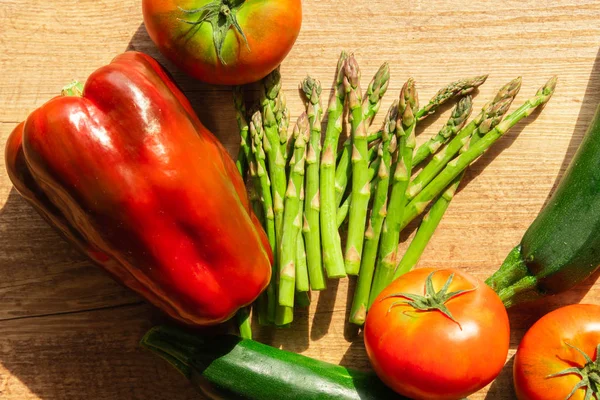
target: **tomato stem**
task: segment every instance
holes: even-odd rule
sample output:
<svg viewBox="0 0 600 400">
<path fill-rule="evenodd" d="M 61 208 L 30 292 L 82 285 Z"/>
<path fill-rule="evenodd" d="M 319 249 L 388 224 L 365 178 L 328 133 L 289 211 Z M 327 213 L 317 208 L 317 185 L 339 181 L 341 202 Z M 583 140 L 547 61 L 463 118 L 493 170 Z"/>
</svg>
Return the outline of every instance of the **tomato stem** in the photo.
<svg viewBox="0 0 600 400">
<path fill-rule="evenodd" d="M 568 368 L 557 373 L 546 376 L 546 378 L 550 378 L 563 376 L 573 374 L 579 375 L 581 379 L 572 389 L 570 393 L 564 398 L 567 400 L 573 396 L 577 390 L 585 388 L 585 399 L 597 398 L 599 393 L 600 383 L 600 359 L 598 356 L 600 353 L 600 343 L 596 349 L 596 360 L 594 361 L 582 350 L 576 346 L 564 341 L 565 345 L 578 351 L 585 359 L 586 363 L 582 368 L 574 367 Z"/>
<path fill-rule="evenodd" d="M 244 3 L 244 0 L 215 0 L 199 8 L 189 10 L 178 6 L 178 9 L 185 14 L 201 14 L 197 20 L 191 20 L 178 17 L 178 21 L 194 26 L 200 26 L 206 22 L 211 25 L 213 33 L 213 41 L 218 59 L 224 65 L 226 65 L 222 52 L 223 45 L 227 33 L 233 26 L 242 38 L 249 52 L 250 50 L 248 40 L 237 20 L 237 13 Z"/>
<path fill-rule="evenodd" d="M 445 304 L 447 302 L 453 298 L 466 293 L 474 291 L 477 287 L 470 289 L 454 291 L 449 293 L 447 292 L 454 278 L 454 273 L 451 274 L 441 289 L 437 293 L 433 286 L 432 275 L 438 271 L 434 271 L 427 276 L 425 287 L 425 296 L 416 294 L 400 292 L 383 297 L 380 301 L 390 298 L 402 297 L 406 299 L 392 303 L 388 310 L 388 314 L 394 307 L 404 304 L 407 304 L 419 311 L 440 311 L 458 325 L 462 331 L 462 326 L 453 316 Z"/>
</svg>

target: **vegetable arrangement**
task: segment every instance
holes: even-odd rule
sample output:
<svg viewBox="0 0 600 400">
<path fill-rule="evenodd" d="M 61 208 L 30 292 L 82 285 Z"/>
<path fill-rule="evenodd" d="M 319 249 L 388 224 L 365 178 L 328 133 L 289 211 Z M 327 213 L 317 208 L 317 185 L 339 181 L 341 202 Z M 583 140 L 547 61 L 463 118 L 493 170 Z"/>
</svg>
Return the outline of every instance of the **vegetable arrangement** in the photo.
<svg viewBox="0 0 600 400">
<path fill-rule="evenodd" d="M 211 398 L 283 399 L 393 399 L 397 398 L 458 399 L 481 389 L 496 377 L 506 361 L 510 332 L 506 307 L 566 290 L 592 274 L 600 263 L 599 227 L 600 108 L 579 150 L 555 193 L 499 270 L 485 283 L 457 270 L 413 269 L 459 188 L 466 169 L 513 126 L 547 103 L 555 90 L 555 76 L 512 113 L 508 112 L 521 87 L 521 77 L 506 83 L 473 119 L 472 92 L 486 81 L 487 75 L 459 80 L 441 89 L 423 108 L 419 105 L 416 81 L 408 79 L 377 130 L 372 126 L 390 82 L 389 64 L 382 64 L 363 93 L 359 66 L 354 56 L 341 52 L 327 108 L 323 107 L 321 82 L 309 75 L 299 86 L 306 108 L 292 125 L 278 67 L 297 38 L 302 20 L 300 0 L 205 0 L 169 1 L 143 0 L 143 14 L 148 32 L 162 53 L 187 73 L 206 82 L 231 85 L 241 146 L 235 163 L 216 139 L 201 123 L 187 100 L 155 60 L 138 52 L 125 53 L 91 75 L 84 86 L 75 82 L 30 115 L 9 137 L 6 148 L 7 172 L 16 188 L 65 238 L 119 280 L 182 324 L 200 326 L 224 322 L 237 313 L 241 338 L 235 336 L 205 337 L 180 328 L 162 326 L 151 329 L 140 343 L 170 363 Z M 600 306 L 575 305 L 552 312 L 536 323 L 521 342 L 513 369 L 518 399 L 544 399 L 551 393 L 563 398 L 598 398 L 600 389 L 599 334 Z M 349 321 L 364 328 L 365 348 L 377 376 L 318 361 L 251 341 L 251 303 L 261 325 L 290 326 L 295 306 L 308 307 L 311 290 L 325 290 L 329 280 L 350 276 L 358 276 Z M 457 100 L 446 124 L 419 147 L 415 144 L 419 124 L 446 102 Z M 397 254 L 400 235 L 407 225 L 425 213 L 404 255 Z M 259 103 L 247 109 L 242 84 L 259 81 Z"/>
<path fill-rule="evenodd" d="M 297 120 L 290 139 L 285 99 L 281 90 L 281 75 L 278 68 L 261 81 L 260 109 L 251 116 L 246 114 L 240 87 L 234 89 L 241 143 L 237 161 L 239 171 L 247 177 L 255 195 L 256 208 L 262 210 L 263 222 L 276 262 L 270 287 L 256 307 L 261 324 L 289 325 L 292 321 L 296 296 L 301 296 L 305 305 L 309 290 L 323 290 L 326 286 L 325 275 L 329 278 L 359 275 L 349 321 L 360 326 L 364 323 L 368 310 L 382 290 L 416 264 L 460 184 L 465 169 L 513 126 L 549 100 L 555 88 L 556 78 L 552 78 L 531 98 L 513 112 L 506 115 L 521 86 L 521 79 L 517 78 L 504 85 L 490 102 L 468 123 L 472 108 L 471 92 L 486 81 L 487 75 L 456 81 L 440 90 L 423 108 L 419 107 L 415 80 L 409 79 L 403 86 L 398 101 L 391 105 L 381 129 L 372 134 L 368 133 L 389 84 L 389 65 L 383 64 L 371 80 L 363 98 L 360 70 L 355 56 L 341 52 L 327 111 L 324 139 L 321 143 L 321 83 L 309 76 L 299 85 L 305 100 L 305 111 Z M 433 113 L 444 103 L 461 96 L 445 127 L 416 149 L 415 131 L 417 123 Z M 400 258 L 397 253 L 401 231 L 431 204 L 430 211 L 423 220 L 406 253 Z M 348 109 L 349 137 L 340 145 L 345 105 Z M 412 178 L 412 169 L 428 160 L 421 171 Z M 249 136 L 245 119 L 251 119 Z"/>
</svg>

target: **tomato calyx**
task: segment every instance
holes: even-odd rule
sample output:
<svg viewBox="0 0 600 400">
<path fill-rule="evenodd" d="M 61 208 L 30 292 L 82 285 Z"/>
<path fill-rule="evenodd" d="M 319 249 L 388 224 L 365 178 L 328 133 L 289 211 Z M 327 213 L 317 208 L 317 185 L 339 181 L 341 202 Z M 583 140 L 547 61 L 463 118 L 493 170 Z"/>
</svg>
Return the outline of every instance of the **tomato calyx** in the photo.
<svg viewBox="0 0 600 400">
<path fill-rule="evenodd" d="M 454 273 L 451 274 L 440 291 L 436 292 L 433 286 L 432 276 L 437 271 L 433 271 L 426 279 L 425 286 L 425 295 L 421 295 L 410 293 L 399 292 L 383 297 L 380 301 L 390 298 L 396 298 L 400 297 L 405 298 L 391 304 L 388 310 L 388 313 L 395 307 L 406 303 L 418 311 L 437 311 L 441 312 L 455 323 L 462 329 L 461 325 L 453 316 L 445 304 L 449 300 L 462 294 L 474 291 L 477 287 L 470 289 L 459 290 L 448 293 L 448 289 L 454 278 Z"/>
<path fill-rule="evenodd" d="M 583 356 L 587 363 L 582 367 L 571 367 L 557 373 L 549 375 L 545 378 L 550 378 L 573 374 L 579 375 L 581 379 L 573 388 L 570 393 L 566 396 L 565 400 L 570 399 L 578 389 L 586 387 L 584 400 L 589 400 L 593 398 L 598 398 L 598 394 L 600 393 L 600 359 L 598 356 L 600 353 L 600 344 L 597 346 L 597 358 L 595 362 L 583 351 L 579 348 L 565 341 L 564 343 L 577 351 Z"/>
<path fill-rule="evenodd" d="M 237 12 L 243 5 L 245 0 L 215 0 L 202 6 L 196 9 L 185 9 L 178 6 L 179 10 L 188 15 L 197 14 L 201 16 L 196 20 L 191 20 L 178 18 L 179 21 L 193 26 L 199 26 L 206 22 L 211 25 L 213 33 L 213 41 L 219 61 L 224 65 L 227 65 L 222 55 L 222 49 L 226 34 L 233 27 L 241 36 L 248 50 L 250 49 L 246 36 L 237 20 Z"/>
</svg>

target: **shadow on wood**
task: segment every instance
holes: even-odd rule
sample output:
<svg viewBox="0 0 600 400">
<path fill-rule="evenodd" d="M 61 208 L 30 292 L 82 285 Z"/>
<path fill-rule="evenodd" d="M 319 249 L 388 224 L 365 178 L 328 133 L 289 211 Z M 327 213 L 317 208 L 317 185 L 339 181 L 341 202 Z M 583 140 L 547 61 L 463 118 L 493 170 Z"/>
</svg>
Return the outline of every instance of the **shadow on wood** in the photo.
<svg viewBox="0 0 600 400">
<path fill-rule="evenodd" d="M 512 356 L 506 363 L 498 376 L 492 383 L 484 399 L 492 400 L 505 399 L 515 399 L 516 397 L 513 386 L 512 379 L 512 374 L 514 362 L 514 356 Z"/>
<path fill-rule="evenodd" d="M 579 146 L 592 120 L 595 111 L 600 103 L 600 49 L 597 54 L 589 77 L 588 82 L 584 96 L 581 102 L 581 108 L 565 155 L 557 177 L 547 198 L 544 203 L 544 207 L 549 200 L 560 182 Z M 556 90 L 560 90 L 560 74 Z"/>
<path fill-rule="evenodd" d="M 333 311 L 334 305 L 337 295 L 339 283 L 339 279 L 327 279 L 327 289 L 323 291 L 319 292 L 319 296 L 315 313 L 314 313 L 310 337 L 312 341 L 317 341 L 326 335 L 329 329 L 333 316 Z"/>
</svg>

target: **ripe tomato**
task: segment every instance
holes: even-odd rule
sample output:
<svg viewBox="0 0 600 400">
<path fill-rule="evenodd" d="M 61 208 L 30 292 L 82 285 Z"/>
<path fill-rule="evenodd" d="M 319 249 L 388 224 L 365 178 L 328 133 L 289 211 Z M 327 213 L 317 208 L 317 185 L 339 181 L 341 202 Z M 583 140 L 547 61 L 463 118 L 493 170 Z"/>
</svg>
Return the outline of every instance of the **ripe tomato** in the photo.
<svg viewBox="0 0 600 400">
<path fill-rule="evenodd" d="M 518 399 L 571 400 L 584 399 L 587 391 L 597 395 L 589 398 L 598 398 L 600 382 L 595 380 L 600 372 L 600 367 L 592 359 L 598 360 L 598 347 L 600 343 L 600 306 L 594 305 L 575 304 L 552 311 L 536 322 L 525 335 L 518 348 L 513 369 L 513 378 Z M 591 384 L 585 382 L 586 376 L 590 376 Z"/>
<path fill-rule="evenodd" d="M 300 31 L 302 17 L 301 10 L 301 0 L 143 0 L 143 11 L 145 26 L 150 36 L 161 52 L 183 71 L 196 78 L 207 83 L 237 85 L 257 81 L 275 69 L 283 60 L 291 49 Z"/>
<path fill-rule="evenodd" d="M 482 282 L 458 270 L 421 268 L 408 273 L 397 279 L 376 298 L 367 315 L 364 331 L 364 340 L 369 358 L 376 373 L 390 387 L 402 395 L 418 399 L 459 399 L 479 390 L 492 381 L 500 372 L 506 360 L 509 346 L 509 320 L 504 306 L 494 291 Z"/>
</svg>

